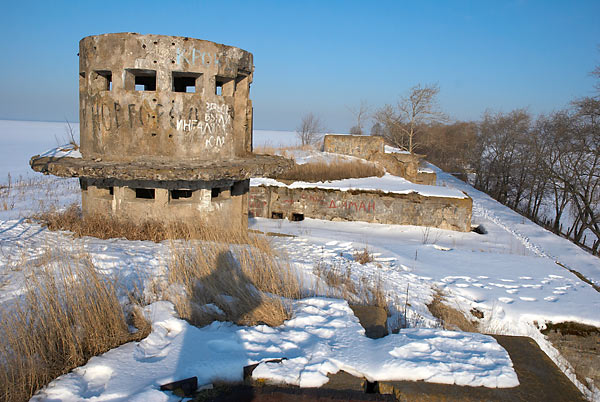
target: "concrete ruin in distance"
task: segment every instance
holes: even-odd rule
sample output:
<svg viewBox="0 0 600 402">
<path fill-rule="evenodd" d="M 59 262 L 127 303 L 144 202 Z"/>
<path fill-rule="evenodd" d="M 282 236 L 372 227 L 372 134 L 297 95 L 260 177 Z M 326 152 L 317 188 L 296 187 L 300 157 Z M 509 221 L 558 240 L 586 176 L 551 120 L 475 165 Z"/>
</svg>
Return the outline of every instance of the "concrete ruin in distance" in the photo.
<svg viewBox="0 0 600 402">
<path fill-rule="evenodd" d="M 253 155 L 252 150 L 252 105 L 249 94 L 254 68 L 252 54 L 238 48 L 192 38 L 130 33 L 113 33 L 82 38 L 79 45 L 79 79 L 81 158 L 34 156 L 29 163 L 34 171 L 65 177 L 80 177 L 83 215 L 102 214 L 133 220 L 184 221 L 213 215 L 218 211 L 234 225 L 247 226 L 249 181 L 252 176 L 275 175 L 289 168 L 293 162 L 278 156 Z"/>
<path fill-rule="evenodd" d="M 466 232 L 471 231 L 472 200 L 468 195 L 458 190 L 436 186 L 436 175 L 432 170 L 418 168 L 422 155 L 411 154 L 386 146 L 382 137 L 343 135 L 325 135 L 323 151 L 365 159 L 386 169 L 388 175 L 401 177 L 406 180 L 398 180 L 396 191 L 381 191 L 385 177 L 374 189 L 370 183 L 363 187 L 364 182 L 376 183 L 379 179 L 373 178 L 349 180 L 348 189 L 340 190 L 335 183 L 286 183 L 274 181 L 265 181 L 253 184 L 250 190 L 250 216 L 298 221 L 308 218 L 325 219 L 335 221 L 360 221 L 389 224 L 424 226 Z"/>
</svg>

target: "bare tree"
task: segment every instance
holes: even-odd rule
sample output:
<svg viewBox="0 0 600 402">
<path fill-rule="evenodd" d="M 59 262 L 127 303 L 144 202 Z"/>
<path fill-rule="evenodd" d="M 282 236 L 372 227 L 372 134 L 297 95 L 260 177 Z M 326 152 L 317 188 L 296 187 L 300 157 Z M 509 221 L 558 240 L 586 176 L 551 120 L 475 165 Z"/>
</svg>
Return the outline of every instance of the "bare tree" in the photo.
<svg viewBox="0 0 600 402">
<path fill-rule="evenodd" d="M 445 120 L 445 116 L 439 109 L 437 102 L 437 96 L 440 90 L 438 84 L 431 84 L 422 86 L 419 84 L 410 89 L 408 95 L 400 99 L 397 106 L 399 113 L 399 118 L 402 123 L 401 128 L 405 133 L 408 139 L 408 150 L 411 154 L 416 147 L 415 138 L 422 129 L 423 125 Z"/>
<path fill-rule="evenodd" d="M 296 131 L 296 135 L 300 140 L 302 146 L 309 145 L 313 145 L 321 140 L 322 137 L 323 127 L 322 123 L 319 117 L 310 112 L 302 117 L 301 122 Z"/>
<path fill-rule="evenodd" d="M 369 107 L 367 101 L 361 100 L 359 107 L 353 107 L 347 106 L 347 108 L 354 116 L 356 120 L 356 124 L 350 129 L 350 134 L 357 135 L 364 135 L 365 133 L 364 126 L 366 121 L 369 117 Z"/>
<path fill-rule="evenodd" d="M 422 85 L 418 84 L 410 89 L 407 94 L 398 101 L 395 109 L 391 105 L 386 105 L 376 111 L 373 118 L 384 127 L 384 137 L 396 146 L 407 150 L 413 154 L 418 145 L 416 139 L 426 125 L 441 122 L 446 120 L 446 116 L 440 111 L 437 101 L 437 96 L 440 90 L 437 84 Z"/>
<path fill-rule="evenodd" d="M 375 111 L 373 118 L 376 122 L 374 126 L 376 130 L 371 129 L 371 135 L 376 135 L 381 136 L 390 143 L 399 148 L 405 148 L 405 137 L 404 133 L 401 129 L 401 123 L 397 113 L 391 105 L 386 105 Z"/>
</svg>

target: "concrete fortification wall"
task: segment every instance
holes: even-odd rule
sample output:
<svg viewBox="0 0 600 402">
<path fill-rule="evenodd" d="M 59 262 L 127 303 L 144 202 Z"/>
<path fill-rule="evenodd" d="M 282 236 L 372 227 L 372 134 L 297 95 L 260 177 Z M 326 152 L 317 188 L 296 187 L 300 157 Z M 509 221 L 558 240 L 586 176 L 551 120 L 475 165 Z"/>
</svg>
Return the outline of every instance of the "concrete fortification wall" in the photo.
<svg viewBox="0 0 600 402">
<path fill-rule="evenodd" d="M 225 159 L 251 152 L 252 108 L 249 92 L 254 67 L 252 54 L 238 48 L 192 38 L 119 33 L 85 37 L 80 42 L 79 62 L 81 154 L 87 159 L 101 158 L 106 161 L 166 159 L 179 160 L 204 160 Z"/>
<path fill-rule="evenodd" d="M 353 156 L 365 159 L 369 159 L 374 153 L 384 153 L 384 141 L 382 137 L 350 135 L 333 135 L 329 134 L 324 137 L 324 151 L 334 153 Z"/>
<path fill-rule="evenodd" d="M 140 222 L 146 220 L 169 221 L 190 221 L 219 214 L 234 224 L 247 227 L 249 177 L 280 173 L 292 166 L 293 162 L 282 157 L 252 154 L 252 104 L 248 96 L 254 68 L 252 54 L 238 48 L 193 38 L 131 33 L 116 33 L 85 37 L 79 43 L 79 79 L 81 158 L 36 156 L 31 158 L 30 165 L 35 171 L 66 177 L 79 177 L 82 191 L 82 208 L 84 215 L 103 214 Z"/>
<path fill-rule="evenodd" d="M 401 194 L 362 190 L 344 191 L 315 188 L 303 189 L 293 189 L 288 187 L 266 186 L 250 187 L 249 216 L 276 218 L 286 218 L 290 220 L 300 220 L 306 217 L 319 219 L 376 222 L 377 223 L 426 226 L 458 231 L 467 232 L 471 230 L 472 199 L 466 196 L 462 198 L 438 197 L 426 197 L 415 193 Z"/>
</svg>

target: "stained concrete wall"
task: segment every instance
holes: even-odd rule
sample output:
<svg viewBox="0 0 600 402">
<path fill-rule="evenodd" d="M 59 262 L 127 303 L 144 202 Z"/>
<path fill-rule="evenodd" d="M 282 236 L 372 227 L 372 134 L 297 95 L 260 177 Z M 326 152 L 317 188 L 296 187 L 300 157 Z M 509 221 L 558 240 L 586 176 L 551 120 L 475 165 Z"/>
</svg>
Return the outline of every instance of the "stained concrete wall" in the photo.
<svg viewBox="0 0 600 402">
<path fill-rule="evenodd" d="M 299 220 L 305 217 L 319 219 L 374 222 L 379 223 L 424 226 L 466 232 L 471 230 L 472 199 L 468 197 L 463 198 L 427 197 L 415 193 L 405 194 L 398 194 L 369 191 L 342 191 L 316 188 L 306 189 L 291 189 L 287 187 L 259 186 L 250 188 L 249 217 L 286 218 L 290 220 Z"/>
<path fill-rule="evenodd" d="M 334 153 L 353 156 L 365 159 L 369 159 L 370 156 L 375 153 L 384 153 L 384 141 L 382 137 L 350 135 L 335 135 L 329 134 L 324 137 L 324 151 Z"/>
<path fill-rule="evenodd" d="M 105 161 L 139 160 L 144 161 L 159 158 L 163 160 L 215 160 L 241 156 L 251 151 L 252 121 L 252 104 L 248 97 L 254 67 L 252 54 L 238 48 L 192 38 L 128 33 L 118 33 L 85 37 L 80 42 L 79 60 L 80 116 L 81 152 L 84 159 L 101 159 Z M 193 87 L 195 92 L 185 92 Z"/>
<path fill-rule="evenodd" d="M 385 153 L 385 146 L 383 138 L 372 136 L 344 135 L 333 135 L 329 134 L 324 137 L 324 151 L 362 158 L 376 163 L 385 169 L 391 174 L 402 177 L 412 182 L 420 184 L 435 185 L 436 181 L 436 177 L 435 173 L 423 173 L 418 171 L 419 165 L 423 155 L 403 153 Z"/>
<path fill-rule="evenodd" d="M 208 182 L 201 181 L 187 182 L 122 181 L 106 180 L 96 180 L 81 178 L 80 182 L 82 191 L 82 209 L 84 214 L 88 215 L 107 214 L 138 222 L 149 220 L 188 222 L 208 217 L 216 217 L 231 225 L 239 225 L 243 228 L 247 228 L 249 180 Z"/>
</svg>

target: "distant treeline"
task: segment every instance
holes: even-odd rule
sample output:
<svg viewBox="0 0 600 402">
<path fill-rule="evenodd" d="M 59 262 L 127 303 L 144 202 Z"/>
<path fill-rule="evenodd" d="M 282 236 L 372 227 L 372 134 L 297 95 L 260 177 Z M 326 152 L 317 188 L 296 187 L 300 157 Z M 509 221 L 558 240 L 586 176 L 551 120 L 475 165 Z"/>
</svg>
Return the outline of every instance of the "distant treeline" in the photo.
<svg viewBox="0 0 600 402">
<path fill-rule="evenodd" d="M 600 99 L 590 97 L 573 102 L 570 108 L 550 114 L 533 117 L 527 110 L 519 109 L 506 113 L 485 113 L 480 122 L 459 122 L 451 124 L 436 123 L 421 127 L 417 152 L 426 154 L 428 160 L 448 172 L 470 175 L 476 188 L 485 192 L 497 200 L 558 234 L 562 234 L 582 246 L 588 245 L 594 255 L 600 252 Z M 385 128 L 376 124 L 371 134 L 381 135 Z"/>
</svg>

